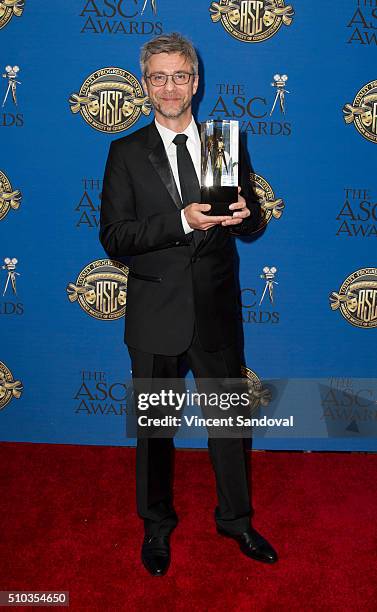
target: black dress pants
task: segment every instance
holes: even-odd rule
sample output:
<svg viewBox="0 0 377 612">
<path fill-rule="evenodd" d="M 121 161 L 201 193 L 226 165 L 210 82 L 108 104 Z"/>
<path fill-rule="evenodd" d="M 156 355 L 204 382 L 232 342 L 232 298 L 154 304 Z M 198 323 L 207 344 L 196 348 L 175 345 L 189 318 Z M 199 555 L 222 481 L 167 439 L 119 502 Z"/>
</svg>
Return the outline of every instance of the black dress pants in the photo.
<svg viewBox="0 0 377 612">
<path fill-rule="evenodd" d="M 138 514 L 144 521 L 145 532 L 149 535 L 167 535 L 174 529 L 179 521 L 173 506 L 173 462 L 174 444 L 172 438 L 151 438 L 138 438 L 136 454 L 136 485 Z M 215 473 L 218 504 L 215 510 L 215 520 L 217 525 L 228 532 L 234 534 L 242 533 L 249 528 L 252 514 L 249 485 L 250 477 L 247 450 L 248 440 L 241 438 L 215 438 L 209 437 L 208 444 L 211 462 Z M 205 352 L 201 346 L 195 331 L 192 344 L 184 354 L 177 356 L 170 356 L 150 354 L 128 347 L 132 365 L 133 378 L 179 378 L 180 359 L 185 359 L 195 378 L 240 378 L 240 359 L 237 347 L 233 346 L 216 352 Z"/>
</svg>

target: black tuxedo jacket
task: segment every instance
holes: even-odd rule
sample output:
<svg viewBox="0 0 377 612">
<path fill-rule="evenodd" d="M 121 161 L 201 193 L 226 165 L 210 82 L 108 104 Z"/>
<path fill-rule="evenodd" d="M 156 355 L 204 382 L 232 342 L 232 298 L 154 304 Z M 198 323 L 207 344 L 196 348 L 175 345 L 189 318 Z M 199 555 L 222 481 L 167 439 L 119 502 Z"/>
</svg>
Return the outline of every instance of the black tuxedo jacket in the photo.
<svg viewBox="0 0 377 612">
<path fill-rule="evenodd" d="M 182 225 L 180 212 L 182 205 L 163 143 L 154 122 L 125 137 L 116 140 L 111 143 L 104 176 L 100 220 L 100 241 L 110 258 L 132 256 L 128 281 L 126 315 L 125 343 L 132 347 L 150 353 L 178 356 L 190 346 L 195 322 L 202 347 L 208 351 L 216 351 L 235 343 L 237 338 L 238 314 L 237 285 L 235 275 L 235 245 L 231 233 L 248 234 L 256 230 L 260 222 L 260 205 L 251 188 L 248 165 L 242 148 L 240 148 L 239 181 L 251 215 L 240 224 L 230 228 L 217 226 L 205 232 L 196 232 L 194 241 L 191 234 L 185 235 Z"/>
</svg>

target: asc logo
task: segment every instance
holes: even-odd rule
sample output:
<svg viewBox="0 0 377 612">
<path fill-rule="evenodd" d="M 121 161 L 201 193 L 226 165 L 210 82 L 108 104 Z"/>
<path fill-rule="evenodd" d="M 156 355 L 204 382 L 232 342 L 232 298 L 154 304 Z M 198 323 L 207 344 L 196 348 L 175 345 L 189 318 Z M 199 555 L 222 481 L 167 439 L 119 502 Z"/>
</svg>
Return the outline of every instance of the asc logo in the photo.
<svg viewBox="0 0 377 612">
<path fill-rule="evenodd" d="M 294 14 L 294 8 L 290 5 L 285 6 L 285 0 L 222 0 L 212 2 L 209 9 L 212 21 L 216 23 L 220 21 L 225 29 L 235 38 L 241 41 L 254 43 L 261 42 L 273 36 L 280 28 L 282 24 L 289 26 L 292 22 Z"/>
<path fill-rule="evenodd" d="M 282 216 L 285 205 L 281 198 L 276 198 L 273 189 L 266 179 L 259 175 L 254 173 L 250 173 L 250 178 L 254 191 L 258 198 L 261 205 L 261 209 L 262 217 L 260 225 L 257 231 L 258 231 L 268 224 L 271 218 L 278 219 Z"/>
<path fill-rule="evenodd" d="M 290 136 L 293 128 L 292 124 L 286 114 L 287 110 L 287 95 L 291 92 L 287 88 L 288 74 L 274 74 L 273 80 L 270 84 L 275 91 L 275 97 L 270 99 L 266 92 L 258 92 L 254 91 L 250 94 L 246 92 L 244 84 L 240 83 L 216 83 L 216 90 L 217 95 L 215 103 L 211 107 L 209 116 L 218 119 L 235 119 L 239 120 L 241 132 L 249 132 L 254 135 L 271 137 L 280 136 Z"/>
<path fill-rule="evenodd" d="M 347 125 L 348 124 L 354 123 L 355 127 L 364 138 L 374 143 L 377 143 L 377 79 L 364 85 L 360 91 L 356 95 L 352 105 L 348 103 L 343 107 L 344 119 Z"/>
<path fill-rule="evenodd" d="M 80 273 L 75 283 L 69 283 L 66 289 L 70 302 L 78 301 L 81 307 L 86 313 L 95 318 L 102 320 L 112 320 L 121 318 L 125 314 L 126 304 L 128 270 L 127 266 L 117 261 L 108 259 L 93 261 L 85 267 Z"/>
<path fill-rule="evenodd" d="M 22 15 L 24 8 L 24 0 L 0 0 L 0 29 L 6 26 L 13 16 L 14 15 L 18 17 Z"/>
<path fill-rule="evenodd" d="M 123 382 L 109 380 L 106 372 L 102 371 L 88 371 L 84 370 L 81 374 L 81 378 L 80 385 L 74 396 L 74 400 L 79 403 L 75 405 L 75 413 L 80 414 L 105 416 L 121 416 L 130 412 L 127 409 L 127 385 Z"/>
<path fill-rule="evenodd" d="M 160 21 L 156 21 L 158 9 L 159 0 L 81 0 L 83 6 L 79 14 L 85 21 L 81 30 L 82 34 L 94 34 L 115 35 L 119 34 L 130 35 L 144 35 L 161 34 L 163 25 Z"/>
<path fill-rule="evenodd" d="M 0 170 L 0 221 L 4 219 L 8 213 L 11 208 L 15 210 L 19 208 L 21 201 L 22 196 L 20 190 L 14 190 L 7 176 Z"/>
<path fill-rule="evenodd" d="M 345 200 L 339 213 L 335 219 L 340 222 L 336 235 L 347 238 L 356 237 L 364 238 L 377 237 L 377 202 L 372 200 L 371 192 L 369 189 L 351 188 L 344 189 L 345 195 Z"/>
<path fill-rule="evenodd" d="M 11 372 L 4 363 L 0 361 L 0 411 L 14 398 L 19 399 L 22 393 L 23 387 L 22 382 L 17 380 L 15 381 Z"/>
<path fill-rule="evenodd" d="M 377 268 L 363 268 L 351 274 L 342 284 L 338 292 L 333 292 L 330 296 L 330 303 L 332 310 L 340 309 L 341 313 L 348 322 L 357 327 L 366 328 L 377 327 Z"/>
<path fill-rule="evenodd" d="M 351 19 L 347 25 L 347 28 L 352 28 L 352 32 L 351 35 L 347 41 L 348 44 L 372 45 L 373 44 L 377 45 L 376 27 L 377 13 L 377 4 L 376 0 L 356 0 L 356 5 L 357 7 L 353 14 Z"/>
<path fill-rule="evenodd" d="M 150 115 L 151 107 L 148 96 L 145 96 L 141 85 L 134 75 L 124 69 L 113 67 L 107 67 L 96 71 L 87 77 L 80 89 L 79 93 L 72 93 L 69 100 L 72 113 L 80 113 L 86 122 L 95 129 L 107 133 L 115 133 L 129 129 L 142 115 Z"/>
</svg>

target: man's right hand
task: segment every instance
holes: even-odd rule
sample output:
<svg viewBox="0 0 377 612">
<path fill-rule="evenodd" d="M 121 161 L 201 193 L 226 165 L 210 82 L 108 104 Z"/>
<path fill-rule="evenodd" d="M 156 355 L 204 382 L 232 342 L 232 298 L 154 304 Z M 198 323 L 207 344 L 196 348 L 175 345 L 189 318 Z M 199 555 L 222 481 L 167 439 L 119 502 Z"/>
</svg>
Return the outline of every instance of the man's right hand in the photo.
<svg viewBox="0 0 377 612">
<path fill-rule="evenodd" d="M 187 221 L 189 225 L 192 229 L 204 230 L 205 231 L 211 228 L 216 225 L 220 225 L 224 221 L 228 220 L 233 215 L 223 216 L 209 216 L 203 213 L 210 211 L 212 205 L 208 204 L 191 203 L 184 208 L 184 214 Z"/>
</svg>

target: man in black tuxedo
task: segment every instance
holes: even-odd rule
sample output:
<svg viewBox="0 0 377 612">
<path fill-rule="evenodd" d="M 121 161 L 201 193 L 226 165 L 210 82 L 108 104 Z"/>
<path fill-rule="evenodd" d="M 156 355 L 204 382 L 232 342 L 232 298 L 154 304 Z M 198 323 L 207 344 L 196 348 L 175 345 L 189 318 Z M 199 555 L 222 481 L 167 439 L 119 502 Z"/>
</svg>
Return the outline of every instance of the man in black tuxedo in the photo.
<svg viewBox="0 0 377 612">
<path fill-rule="evenodd" d="M 104 178 L 100 222 L 100 241 L 110 258 L 132 256 L 128 281 L 125 341 L 131 358 L 133 377 L 137 379 L 178 378 L 181 359 L 185 360 L 197 379 L 240 378 L 241 360 L 237 341 L 238 319 L 237 285 L 234 271 L 235 249 L 232 234 L 249 234 L 258 228 L 261 214 L 260 206 L 251 188 L 245 152 L 240 148 L 238 201 L 229 206 L 229 215 L 221 216 L 208 215 L 211 204 L 200 204 L 200 141 L 197 126 L 192 116 L 191 101 L 198 88 L 198 61 L 193 45 L 180 34 L 160 35 L 144 45 L 141 55 L 143 86 L 155 110 L 155 122 L 111 143 Z M 172 438 L 151 438 L 137 439 L 137 512 L 144 519 L 145 535 L 142 547 L 142 561 L 152 575 L 162 575 L 167 571 L 170 561 L 169 535 L 177 524 L 172 495 L 172 455 L 174 447 Z M 209 438 L 208 446 L 216 478 L 218 505 L 215 510 L 217 531 L 238 541 L 242 552 L 253 559 L 271 563 L 277 560 L 277 553 L 250 524 L 251 511 L 246 441 L 239 438 Z"/>
</svg>

